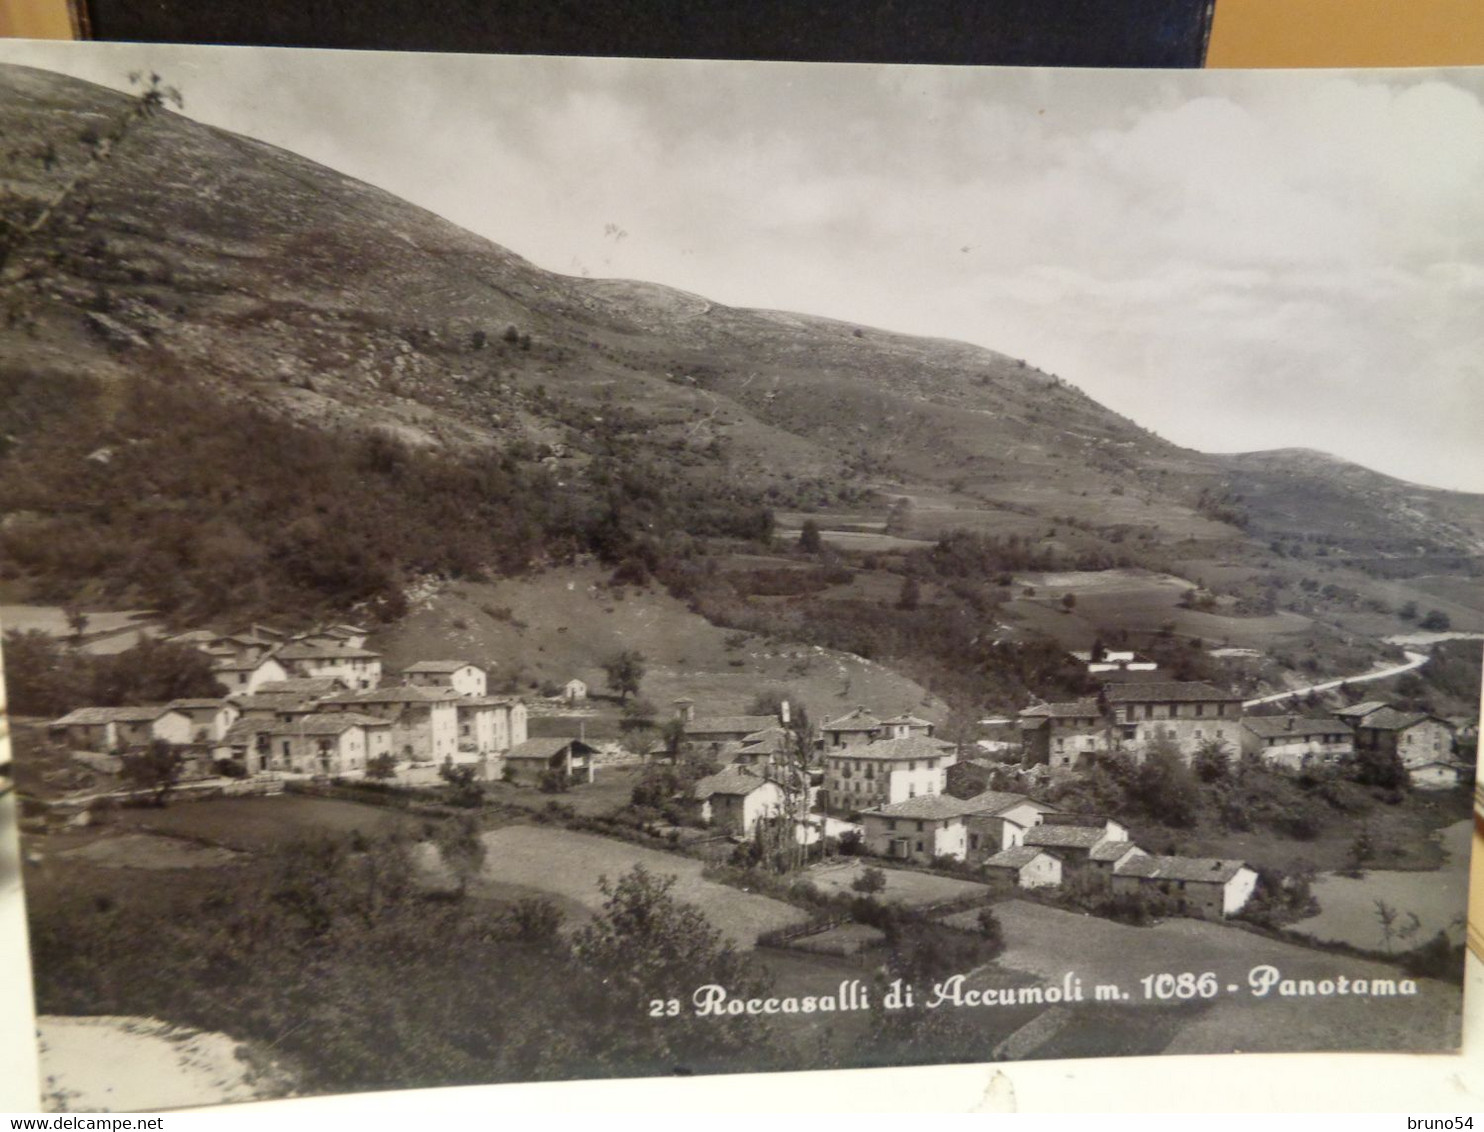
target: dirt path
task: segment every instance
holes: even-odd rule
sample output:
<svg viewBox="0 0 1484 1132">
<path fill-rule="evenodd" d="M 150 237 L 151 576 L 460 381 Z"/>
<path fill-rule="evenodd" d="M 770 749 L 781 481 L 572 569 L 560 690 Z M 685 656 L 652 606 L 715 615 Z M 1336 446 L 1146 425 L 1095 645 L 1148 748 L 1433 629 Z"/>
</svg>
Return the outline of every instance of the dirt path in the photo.
<svg viewBox="0 0 1484 1132">
<path fill-rule="evenodd" d="M 1341 686 L 1392 678 L 1414 670 L 1426 663 L 1429 658 L 1427 654 L 1406 651 L 1407 663 L 1356 675 L 1334 679 L 1309 686 L 1261 697 L 1243 702 L 1244 708 L 1305 696 L 1311 693 L 1331 690 Z"/>
</svg>

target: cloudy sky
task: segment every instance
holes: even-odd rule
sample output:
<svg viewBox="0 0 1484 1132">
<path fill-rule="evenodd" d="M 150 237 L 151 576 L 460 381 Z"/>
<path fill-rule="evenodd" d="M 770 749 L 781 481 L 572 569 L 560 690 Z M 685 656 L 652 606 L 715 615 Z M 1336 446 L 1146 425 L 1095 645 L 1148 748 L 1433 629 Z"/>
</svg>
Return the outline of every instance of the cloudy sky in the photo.
<svg viewBox="0 0 1484 1132">
<path fill-rule="evenodd" d="M 403 195 L 557 272 L 654 280 L 736 305 L 791 309 L 973 342 L 1031 361 L 1179 444 L 1221 452 L 1292 446 L 1319 448 L 1418 483 L 1484 491 L 1484 72 L 1100 72 L 496 58 L 0 42 L 0 56 L 122 87 L 131 69 L 153 67 L 184 91 L 188 115 L 281 145 Z"/>
</svg>

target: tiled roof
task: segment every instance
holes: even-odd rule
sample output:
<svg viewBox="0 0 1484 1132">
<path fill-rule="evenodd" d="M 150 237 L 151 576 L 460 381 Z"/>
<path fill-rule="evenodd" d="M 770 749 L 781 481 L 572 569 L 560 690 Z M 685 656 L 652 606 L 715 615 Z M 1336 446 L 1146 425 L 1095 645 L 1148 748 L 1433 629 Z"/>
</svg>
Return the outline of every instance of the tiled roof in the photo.
<svg viewBox="0 0 1484 1132">
<path fill-rule="evenodd" d="M 892 761 L 926 758 L 940 758 L 946 750 L 951 750 L 953 745 L 944 741 L 922 736 L 910 736 L 898 739 L 876 740 L 866 744 L 828 751 L 827 757 Z"/>
<path fill-rule="evenodd" d="M 232 671 L 253 672 L 258 670 L 266 665 L 275 661 L 273 655 L 250 662 L 238 662 L 234 659 L 224 658 L 214 661 L 211 666 L 213 671 Z"/>
<path fill-rule="evenodd" d="M 999 852 L 988 858 L 983 863 L 984 867 L 1006 867 L 1013 868 L 1018 870 L 1043 855 L 1042 851 L 1033 847 L 1023 846 L 1016 846 Z"/>
<path fill-rule="evenodd" d="M 1334 714 L 1341 717 L 1352 718 L 1359 718 L 1389 706 L 1388 704 L 1382 701 L 1365 701 L 1342 709 L 1337 710 Z"/>
<path fill-rule="evenodd" d="M 183 644 L 189 644 L 213 642 L 221 638 L 221 635 L 209 630 L 197 629 L 183 632 L 169 636 L 165 639 L 171 642 Z"/>
<path fill-rule="evenodd" d="M 239 695 L 231 697 L 231 702 L 244 712 L 266 710 L 279 711 L 302 710 L 306 711 L 313 710 L 311 702 L 299 694 L 287 692 L 260 692 L 249 695 Z"/>
<path fill-rule="evenodd" d="M 907 714 L 903 714 L 880 722 L 885 726 L 892 725 L 904 725 L 917 728 L 930 728 L 934 726 L 931 721 L 926 720 Z"/>
<path fill-rule="evenodd" d="M 1089 852 L 1089 860 L 1099 862 L 1116 862 L 1133 852 L 1141 856 L 1145 853 L 1130 841 L 1122 841 L 1104 840 L 1093 845 Z"/>
<path fill-rule="evenodd" d="M 768 780 L 762 777 L 746 773 L 739 769 L 729 768 L 716 774 L 703 778 L 696 783 L 692 793 L 697 800 L 704 800 L 716 794 L 735 796 L 745 796 L 768 784 Z"/>
<path fill-rule="evenodd" d="M 574 738 L 553 737 L 535 737 L 511 748 L 506 754 L 505 758 L 524 759 L 543 758 L 550 759 L 570 746 L 576 755 L 593 750 L 586 742 Z"/>
<path fill-rule="evenodd" d="M 426 660 L 417 662 L 406 667 L 403 672 L 411 673 L 449 674 L 466 667 L 479 667 L 471 662 L 456 660 Z"/>
<path fill-rule="evenodd" d="M 172 701 L 166 706 L 170 709 L 183 710 L 215 710 L 230 706 L 229 702 L 225 699 L 219 698 L 187 698 Z"/>
<path fill-rule="evenodd" d="M 284 646 L 273 654 L 275 659 L 288 660 L 351 659 L 380 659 L 380 654 L 369 650 L 337 645 L 314 645 L 302 643 L 293 643 Z"/>
<path fill-rule="evenodd" d="M 461 697 L 453 689 L 401 686 L 338 693 L 325 698 L 323 702 L 329 704 L 343 705 L 363 703 L 438 703 L 459 701 Z"/>
<path fill-rule="evenodd" d="M 1024 840 L 1024 844 L 1054 848 L 1073 848 L 1090 849 L 1105 837 L 1105 830 L 1101 828 L 1078 826 L 1045 825 L 1041 823 L 1027 831 Z"/>
<path fill-rule="evenodd" d="M 865 812 L 879 816 L 922 819 L 941 820 L 959 817 L 975 812 L 969 802 L 946 795 L 925 795 L 884 806 Z"/>
<path fill-rule="evenodd" d="M 1222 884 L 1230 880 L 1246 863 L 1240 860 L 1200 858 L 1173 856 L 1146 856 L 1125 861 L 1118 869 L 1119 874 L 1149 879 Z"/>
<path fill-rule="evenodd" d="M 265 682 L 258 687 L 257 694 L 287 693 L 310 696 L 325 695 L 344 690 L 344 684 L 336 677 L 312 677 L 310 678 L 295 678 Z"/>
<path fill-rule="evenodd" d="M 974 806 L 972 813 L 991 816 L 1028 802 L 1043 811 L 1054 810 L 1052 806 L 1034 802 L 1025 795 L 1011 792 L 997 791 L 986 791 L 964 800 L 966 805 Z"/>
<path fill-rule="evenodd" d="M 1024 719 L 1040 717 L 1055 718 L 1068 718 L 1099 717 L 1102 711 L 1095 700 L 1083 700 L 1070 702 L 1038 704 L 1022 710 L 1019 715 Z"/>
<path fill-rule="evenodd" d="M 869 731 L 877 729 L 882 725 L 882 721 L 862 707 L 857 708 L 843 716 L 820 725 L 821 731 Z"/>
<path fill-rule="evenodd" d="M 1367 716 L 1359 722 L 1358 726 L 1365 729 L 1395 731 L 1405 730 L 1429 719 L 1428 715 L 1419 713 L 1415 714 L 1402 713 L 1388 706 L 1380 709 L 1374 713 Z"/>
<path fill-rule="evenodd" d="M 87 707 L 79 708 L 50 723 L 52 727 L 76 725 L 98 725 L 113 722 L 151 722 L 159 718 L 171 709 L 163 705 L 112 707 Z"/>
<path fill-rule="evenodd" d="M 292 721 L 267 721 L 259 725 L 259 729 L 278 735 L 315 735 L 338 734 L 352 727 L 390 727 L 389 721 L 352 712 L 334 712 L 307 715 Z"/>
<path fill-rule="evenodd" d="M 1286 736 L 1297 738 L 1315 735 L 1340 735 L 1349 737 L 1353 734 L 1350 724 L 1337 718 L 1319 719 L 1284 716 L 1250 716 L 1243 720 L 1244 726 L 1254 734 L 1262 738 L 1276 738 Z"/>
<path fill-rule="evenodd" d="M 1240 701 L 1239 695 L 1223 691 L 1203 682 L 1142 682 L 1138 683 L 1114 684 L 1106 686 L 1106 696 L 1109 703 L 1223 702 Z"/>
<path fill-rule="evenodd" d="M 740 736 L 761 730 L 774 724 L 776 720 L 771 716 L 744 715 L 738 716 L 703 717 L 685 721 L 685 731 L 687 735 L 733 734 Z"/>
</svg>

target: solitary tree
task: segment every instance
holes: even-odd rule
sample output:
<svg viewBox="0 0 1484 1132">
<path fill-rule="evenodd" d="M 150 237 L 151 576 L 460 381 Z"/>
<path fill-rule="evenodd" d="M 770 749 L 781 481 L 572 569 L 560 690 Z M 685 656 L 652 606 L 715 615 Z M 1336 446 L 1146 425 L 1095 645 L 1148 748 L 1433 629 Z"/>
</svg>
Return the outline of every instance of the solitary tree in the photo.
<svg viewBox="0 0 1484 1132">
<path fill-rule="evenodd" d="M 1064 611 L 1070 612 L 1075 608 L 1077 601 L 1075 594 L 1069 592 L 1064 594 L 1061 600 L 1061 605 Z"/>
<path fill-rule="evenodd" d="M 1440 632 L 1446 632 L 1451 626 L 1451 620 L 1447 614 L 1438 610 L 1431 610 L 1419 624 L 1420 628 L 1427 631 Z"/>
<path fill-rule="evenodd" d="M 88 623 L 88 615 L 77 606 L 69 604 L 63 610 L 69 628 L 75 642 L 79 643 L 86 632 Z"/>
<path fill-rule="evenodd" d="M 646 659 L 643 654 L 635 650 L 624 650 L 608 658 L 603 665 L 609 687 L 620 695 L 620 702 L 626 702 L 629 695 L 638 693 L 646 671 Z"/>
<path fill-rule="evenodd" d="M 822 542 L 820 529 L 816 521 L 811 518 L 805 520 L 802 526 L 799 539 L 799 547 L 801 551 L 812 554 L 817 553 L 822 549 Z"/>
<path fill-rule="evenodd" d="M 478 824 L 471 815 L 443 823 L 435 835 L 435 844 L 441 861 L 457 884 L 456 895 L 461 899 L 466 895 L 468 883 L 480 873 L 486 857 L 486 846 L 481 838 Z"/>
<path fill-rule="evenodd" d="M 173 744 L 156 738 L 142 751 L 123 755 L 121 761 L 121 776 L 133 789 L 150 792 L 152 805 L 166 806 L 168 797 L 178 784 L 184 772 L 184 757 Z"/>
</svg>

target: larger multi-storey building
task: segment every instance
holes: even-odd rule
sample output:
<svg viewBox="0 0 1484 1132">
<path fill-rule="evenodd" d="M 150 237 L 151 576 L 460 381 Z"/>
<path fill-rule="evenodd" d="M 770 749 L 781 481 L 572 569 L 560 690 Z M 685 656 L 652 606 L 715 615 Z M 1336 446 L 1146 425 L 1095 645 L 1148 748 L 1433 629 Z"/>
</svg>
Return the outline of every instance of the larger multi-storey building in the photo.
<svg viewBox="0 0 1484 1132">
<path fill-rule="evenodd" d="M 1238 695 L 1220 690 L 1204 682 L 1150 682 L 1115 684 L 1105 687 L 1101 696 L 1111 718 L 1114 736 L 1123 748 L 1140 755 L 1160 739 L 1171 742 L 1187 762 L 1203 744 L 1214 740 L 1223 744 L 1229 753 L 1239 749 L 1241 740 L 1242 701 Z"/>
</svg>

